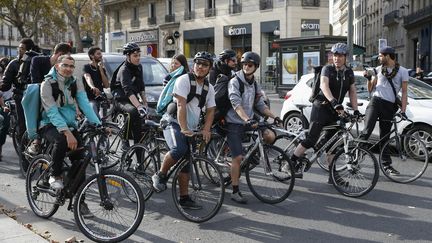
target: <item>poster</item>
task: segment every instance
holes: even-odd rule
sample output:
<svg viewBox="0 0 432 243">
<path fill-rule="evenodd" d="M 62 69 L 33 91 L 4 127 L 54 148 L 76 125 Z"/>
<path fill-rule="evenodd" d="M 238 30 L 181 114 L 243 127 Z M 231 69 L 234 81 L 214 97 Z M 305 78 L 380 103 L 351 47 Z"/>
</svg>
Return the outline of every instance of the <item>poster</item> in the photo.
<svg viewBox="0 0 432 243">
<path fill-rule="evenodd" d="M 314 67 L 319 66 L 320 64 L 319 59 L 320 53 L 318 52 L 306 52 L 304 53 L 303 54 L 303 75 L 310 73 L 314 73 Z"/>
<path fill-rule="evenodd" d="M 283 65 L 282 74 L 282 84 L 293 84 L 297 83 L 298 69 L 298 53 L 283 53 L 282 56 L 282 67 Z"/>
</svg>

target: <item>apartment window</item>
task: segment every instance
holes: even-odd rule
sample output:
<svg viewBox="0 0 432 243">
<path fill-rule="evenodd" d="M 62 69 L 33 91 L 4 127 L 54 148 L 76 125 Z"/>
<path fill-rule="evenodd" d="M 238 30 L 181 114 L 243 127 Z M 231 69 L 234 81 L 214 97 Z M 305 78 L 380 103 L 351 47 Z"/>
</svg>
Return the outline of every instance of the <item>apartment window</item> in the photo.
<svg viewBox="0 0 432 243">
<path fill-rule="evenodd" d="M 217 16 L 216 15 L 215 0 L 207 0 L 207 2 L 205 12 L 205 17 Z"/>
<path fill-rule="evenodd" d="M 115 17 L 115 22 L 118 23 L 120 22 L 120 10 L 116 10 L 118 11 L 115 11 L 115 16 L 114 19 Z"/>
<path fill-rule="evenodd" d="M 310 6 L 319 7 L 320 5 L 320 0 L 302 0 L 302 6 Z"/>
<path fill-rule="evenodd" d="M 240 0 L 231 0 L 231 3 L 229 7 L 229 13 L 232 14 L 241 13 L 242 11 L 242 6 Z"/>
<path fill-rule="evenodd" d="M 214 9 L 215 7 L 215 0 L 207 0 L 207 9 Z"/>
<path fill-rule="evenodd" d="M 138 7 L 134 7 L 133 10 L 132 15 L 132 19 L 135 20 L 139 20 L 139 9 Z"/>
<path fill-rule="evenodd" d="M 155 25 L 156 23 L 156 14 L 155 3 L 149 3 L 149 13 L 148 24 L 151 25 Z"/>
<path fill-rule="evenodd" d="M 173 15 L 174 13 L 174 5 L 173 0 L 167 0 L 167 14 L 169 15 Z"/>
<path fill-rule="evenodd" d="M 194 5 L 194 0 L 186 0 L 185 4 L 186 6 L 185 12 L 184 15 L 184 19 L 186 20 L 190 20 L 195 18 Z"/>
</svg>

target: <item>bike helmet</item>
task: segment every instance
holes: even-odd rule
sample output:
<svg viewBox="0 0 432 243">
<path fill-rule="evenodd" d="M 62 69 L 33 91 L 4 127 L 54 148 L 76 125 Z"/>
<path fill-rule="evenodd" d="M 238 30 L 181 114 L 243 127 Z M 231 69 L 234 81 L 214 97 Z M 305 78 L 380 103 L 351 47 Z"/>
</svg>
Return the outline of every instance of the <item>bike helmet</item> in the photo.
<svg viewBox="0 0 432 243">
<path fill-rule="evenodd" d="M 334 54 L 338 54 L 347 55 L 348 53 L 348 46 L 344 43 L 337 43 L 332 46 L 331 51 Z"/>
<path fill-rule="evenodd" d="M 236 52 L 234 50 L 228 49 L 223 50 L 221 53 L 220 52 L 218 56 L 221 61 L 223 61 L 227 59 L 232 59 L 230 58 L 236 57 Z"/>
<path fill-rule="evenodd" d="M 137 51 L 139 52 L 141 51 L 139 46 L 136 43 L 132 42 L 128 42 L 130 43 L 126 43 L 123 47 L 123 53 L 124 55 L 128 55 L 132 53 Z"/>
<path fill-rule="evenodd" d="M 257 53 L 248 51 L 244 53 L 241 58 L 241 63 L 254 63 L 257 69 L 259 67 L 260 63 L 260 57 Z"/>
<path fill-rule="evenodd" d="M 196 60 L 205 60 L 210 62 L 210 67 L 213 63 L 213 59 L 212 55 L 208 52 L 204 51 L 200 52 L 199 52 L 195 54 L 193 61 L 196 62 Z"/>
</svg>

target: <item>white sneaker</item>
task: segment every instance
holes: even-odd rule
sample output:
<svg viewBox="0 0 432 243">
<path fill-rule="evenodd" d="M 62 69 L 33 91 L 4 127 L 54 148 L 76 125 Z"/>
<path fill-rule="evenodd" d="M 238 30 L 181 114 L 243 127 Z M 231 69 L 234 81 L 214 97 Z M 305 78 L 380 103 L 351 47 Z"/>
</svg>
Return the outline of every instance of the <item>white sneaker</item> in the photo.
<svg viewBox="0 0 432 243">
<path fill-rule="evenodd" d="M 62 190 L 64 187 L 62 179 L 58 179 L 52 176 L 50 176 L 49 181 L 49 182 L 51 189 L 56 190 Z"/>
</svg>

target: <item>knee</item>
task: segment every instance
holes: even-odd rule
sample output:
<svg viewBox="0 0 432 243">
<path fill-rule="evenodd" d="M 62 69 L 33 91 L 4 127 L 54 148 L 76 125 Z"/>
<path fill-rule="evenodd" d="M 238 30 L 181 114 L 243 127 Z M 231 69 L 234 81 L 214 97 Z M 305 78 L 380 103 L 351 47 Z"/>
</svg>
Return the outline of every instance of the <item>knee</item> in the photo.
<svg viewBox="0 0 432 243">
<path fill-rule="evenodd" d="M 67 146 L 67 141 L 65 136 L 59 133 L 57 137 L 56 135 L 54 142 L 54 146 L 56 146 L 58 148 L 65 148 L 66 150 Z"/>
<path fill-rule="evenodd" d="M 188 150 L 188 149 L 187 145 L 183 144 L 177 144 L 179 145 L 175 147 L 170 150 L 170 154 L 174 161 L 175 159 L 176 163 L 178 161 L 185 156 Z"/>
</svg>

